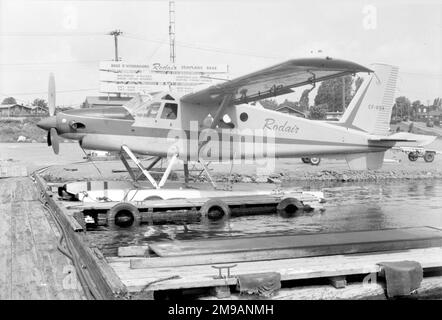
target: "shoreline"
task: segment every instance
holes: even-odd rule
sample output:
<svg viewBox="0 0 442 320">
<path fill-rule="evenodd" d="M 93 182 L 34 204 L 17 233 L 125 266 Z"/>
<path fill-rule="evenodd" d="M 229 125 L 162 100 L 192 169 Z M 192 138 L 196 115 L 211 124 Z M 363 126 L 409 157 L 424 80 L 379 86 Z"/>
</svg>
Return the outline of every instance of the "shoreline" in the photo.
<svg viewBox="0 0 442 320">
<path fill-rule="evenodd" d="M 215 168 L 212 176 L 217 183 L 252 183 L 258 184 L 262 183 L 283 184 L 297 182 L 322 182 L 326 183 L 365 182 L 408 180 L 419 180 L 442 179 L 442 170 L 433 166 L 424 169 L 412 170 L 393 168 L 391 170 L 357 171 L 346 169 L 330 169 L 318 167 L 309 168 L 305 165 L 308 170 L 303 171 L 295 170 L 279 170 L 273 173 L 261 175 L 246 173 L 233 172 L 231 176 L 221 168 Z M 46 169 L 42 175 L 46 181 L 51 182 L 86 181 L 121 180 L 131 181 L 131 179 L 128 173 L 122 166 L 121 162 L 111 161 L 95 161 L 95 163 L 90 162 L 62 165 L 53 165 Z M 184 182 L 184 177 L 183 172 L 179 170 L 174 170 L 171 181 L 179 180 Z M 197 181 L 202 182 L 209 181 L 203 173 Z M 95 167 L 94 163 L 99 168 L 100 174 Z M 152 174 L 158 178 L 160 174 Z"/>
</svg>

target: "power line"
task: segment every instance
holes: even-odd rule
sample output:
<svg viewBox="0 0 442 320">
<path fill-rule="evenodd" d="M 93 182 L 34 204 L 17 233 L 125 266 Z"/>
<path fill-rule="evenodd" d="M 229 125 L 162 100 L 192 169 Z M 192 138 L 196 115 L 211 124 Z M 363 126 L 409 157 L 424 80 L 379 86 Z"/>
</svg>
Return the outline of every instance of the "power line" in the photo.
<svg viewBox="0 0 442 320">
<path fill-rule="evenodd" d="M 68 36 L 103 36 L 108 35 L 107 33 L 103 32 L 2 32 L 4 33 L 0 33 L 0 37 L 47 37 Z"/>
<path fill-rule="evenodd" d="M 99 60 L 74 60 L 70 61 L 63 61 L 43 62 L 33 62 L 13 63 L 0 63 L 0 66 L 19 66 L 24 65 L 22 66 L 33 65 L 45 65 L 64 64 L 69 64 L 82 63 L 86 64 L 91 63 L 97 63 L 101 61 Z"/>
<path fill-rule="evenodd" d="M 252 53 L 227 50 L 222 48 L 211 47 L 195 45 L 187 42 L 176 41 L 176 46 L 206 51 L 223 53 L 235 55 L 240 55 L 252 57 L 256 57 L 268 59 L 283 59 L 286 57 L 276 56 L 269 56 L 259 55 Z M 147 38 L 132 34 L 127 34 L 122 37 L 138 40 L 157 43 L 166 44 L 167 41 Z"/>
<path fill-rule="evenodd" d="M 26 95 L 41 94 L 47 94 L 47 91 L 40 91 L 38 92 L 19 92 L 6 94 L 4 93 L 0 93 L 1 95 L 6 96 Z M 97 88 L 83 88 L 85 89 L 80 89 L 62 90 L 57 90 L 56 93 L 68 93 L 75 92 L 90 91 L 94 91 L 99 89 Z"/>
</svg>

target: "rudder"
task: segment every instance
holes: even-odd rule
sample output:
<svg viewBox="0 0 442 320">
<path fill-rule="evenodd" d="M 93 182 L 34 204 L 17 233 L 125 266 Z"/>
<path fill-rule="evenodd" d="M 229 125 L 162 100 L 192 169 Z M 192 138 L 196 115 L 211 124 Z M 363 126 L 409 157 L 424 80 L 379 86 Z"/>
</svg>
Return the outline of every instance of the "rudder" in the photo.
<svg viewBox="0 0 442 320">
<path fill-rule="evenodd" d="M 338 124 L 352 129 L 361 130 L 370 134 L 379 135 L 387 135 L 389 131 L 390 120 L 394 103 L 394 98 L 398 73 L 398 67 L 382 64 L 376 64 L 371 66 L 374 72 L 367 78 L 363 82 L 350 103 L 346 111 Z"/>
</svg>

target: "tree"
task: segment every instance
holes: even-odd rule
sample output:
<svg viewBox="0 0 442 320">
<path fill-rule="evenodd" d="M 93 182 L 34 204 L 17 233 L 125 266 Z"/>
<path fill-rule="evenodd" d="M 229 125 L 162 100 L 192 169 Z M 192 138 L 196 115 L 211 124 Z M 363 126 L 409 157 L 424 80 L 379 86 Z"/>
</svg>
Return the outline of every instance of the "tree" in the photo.
<svg viewBox="0 0 442 320">
<path fill-rule="evenodd" d="M 405 117 L 409 117 L 411 114 L 411 103 L 409 99 L 404 96 L 399 96 L 401 97 L 396 98 L 395 104 L 393 107 L 392 115 L 402 118 Z"/>
<path fill-rule="evenodd" d="M 317 94 L 315 98 L 315 106 L 326 104 L 328 105 L 328 111 L 335 112 L 339 111 L 343 111 L 342 94 L 343 90 L 343 83 L 345 83 L 344 87 L 345 99 L 345 107 L 347 107 L 352 98 L 351 91 L 353 79 L 349 74 L 348 76 L 327 80 L 323 81 L 319 86 Z"/>
<path fill-rule="evenodd" d="M 411 110 L 410 117 L 413 117 L 414 118 L 419 111 L 419 109 L 421 106 L 422 105 L 420 100 L 418 100 L 414 101 L 411 105 Z"/>
<path fill-rule="evenodd" d="M 357 77 L 355 81 L 355 89 L 354 94 L 356 94 L 356 93 L 363 82 L 363 78 L 359 77 Z"/>
<path fill-rule="evenodd" d="M 305 89 L 302 93 L 302 94 L 299 101 L 299 106 L 301 111 L 307 111 L 309 108 L 309 94 L 311 90 L 312 89 Z"/>
<path fill-rule="evenodd" d="M 442 98 L 435 98 L 433 103 L 433 107 L 435 110 L 440 109 L 442 108 Z"/>
<path fill-rule="evenodd" d="M 47 107 L 47 102 L 43 99 L 36 98 L 36 100 L 35 98 L 32 104 L 34 106 L 39 106 L 45 108 Z"/>
<path fill-rule="evenodd" d="M 1 104 L 4 105 L 11 104 L 15 104 L 17 103 L 15 99 L 16 98 L 10 97 L 8 97 L 4 99 Z"/>
<path fill-rule="evenodd" d="M 309 118 L 315 120 L 320 120 L 325 119 L 326 115 L 326 111 L 327 105 L 320 105 L 318 106 L 312 106 L 310 109 L 309 114 Z"/>
</svg>

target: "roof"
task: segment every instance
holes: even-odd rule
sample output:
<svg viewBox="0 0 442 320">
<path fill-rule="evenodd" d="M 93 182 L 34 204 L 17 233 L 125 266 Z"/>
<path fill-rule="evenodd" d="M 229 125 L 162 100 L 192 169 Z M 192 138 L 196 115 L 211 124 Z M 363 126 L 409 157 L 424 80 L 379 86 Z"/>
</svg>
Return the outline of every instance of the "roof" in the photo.
<svg viewBox="0 0 442 320">
<path fill-rule="evenodd" d="M 327 110 L 326 115 L 343 115 L 343 112 L 337 111 L 328 111 Z"/>
<path fill-rule="evenodd" d="M 298 110 L 297 109 L 287 105 L 281 105 L 274 109 L 276 111 L 281 111 L 279 110 L 284 109 L 286 108 L 292 110 L 294 114 L 295 113 L 298 114 L 303 117 L 306 117 L 306 115 L 302 112 Z"/>
<path fill-rule="evenodd" d="M 28 108 L 26 109 L 31 109 L 30 106 L 26 106 L 18 104 L 0 104 L 0 109 L 7 109 L 18 106 L 19 107 Z"/>
</svg>

